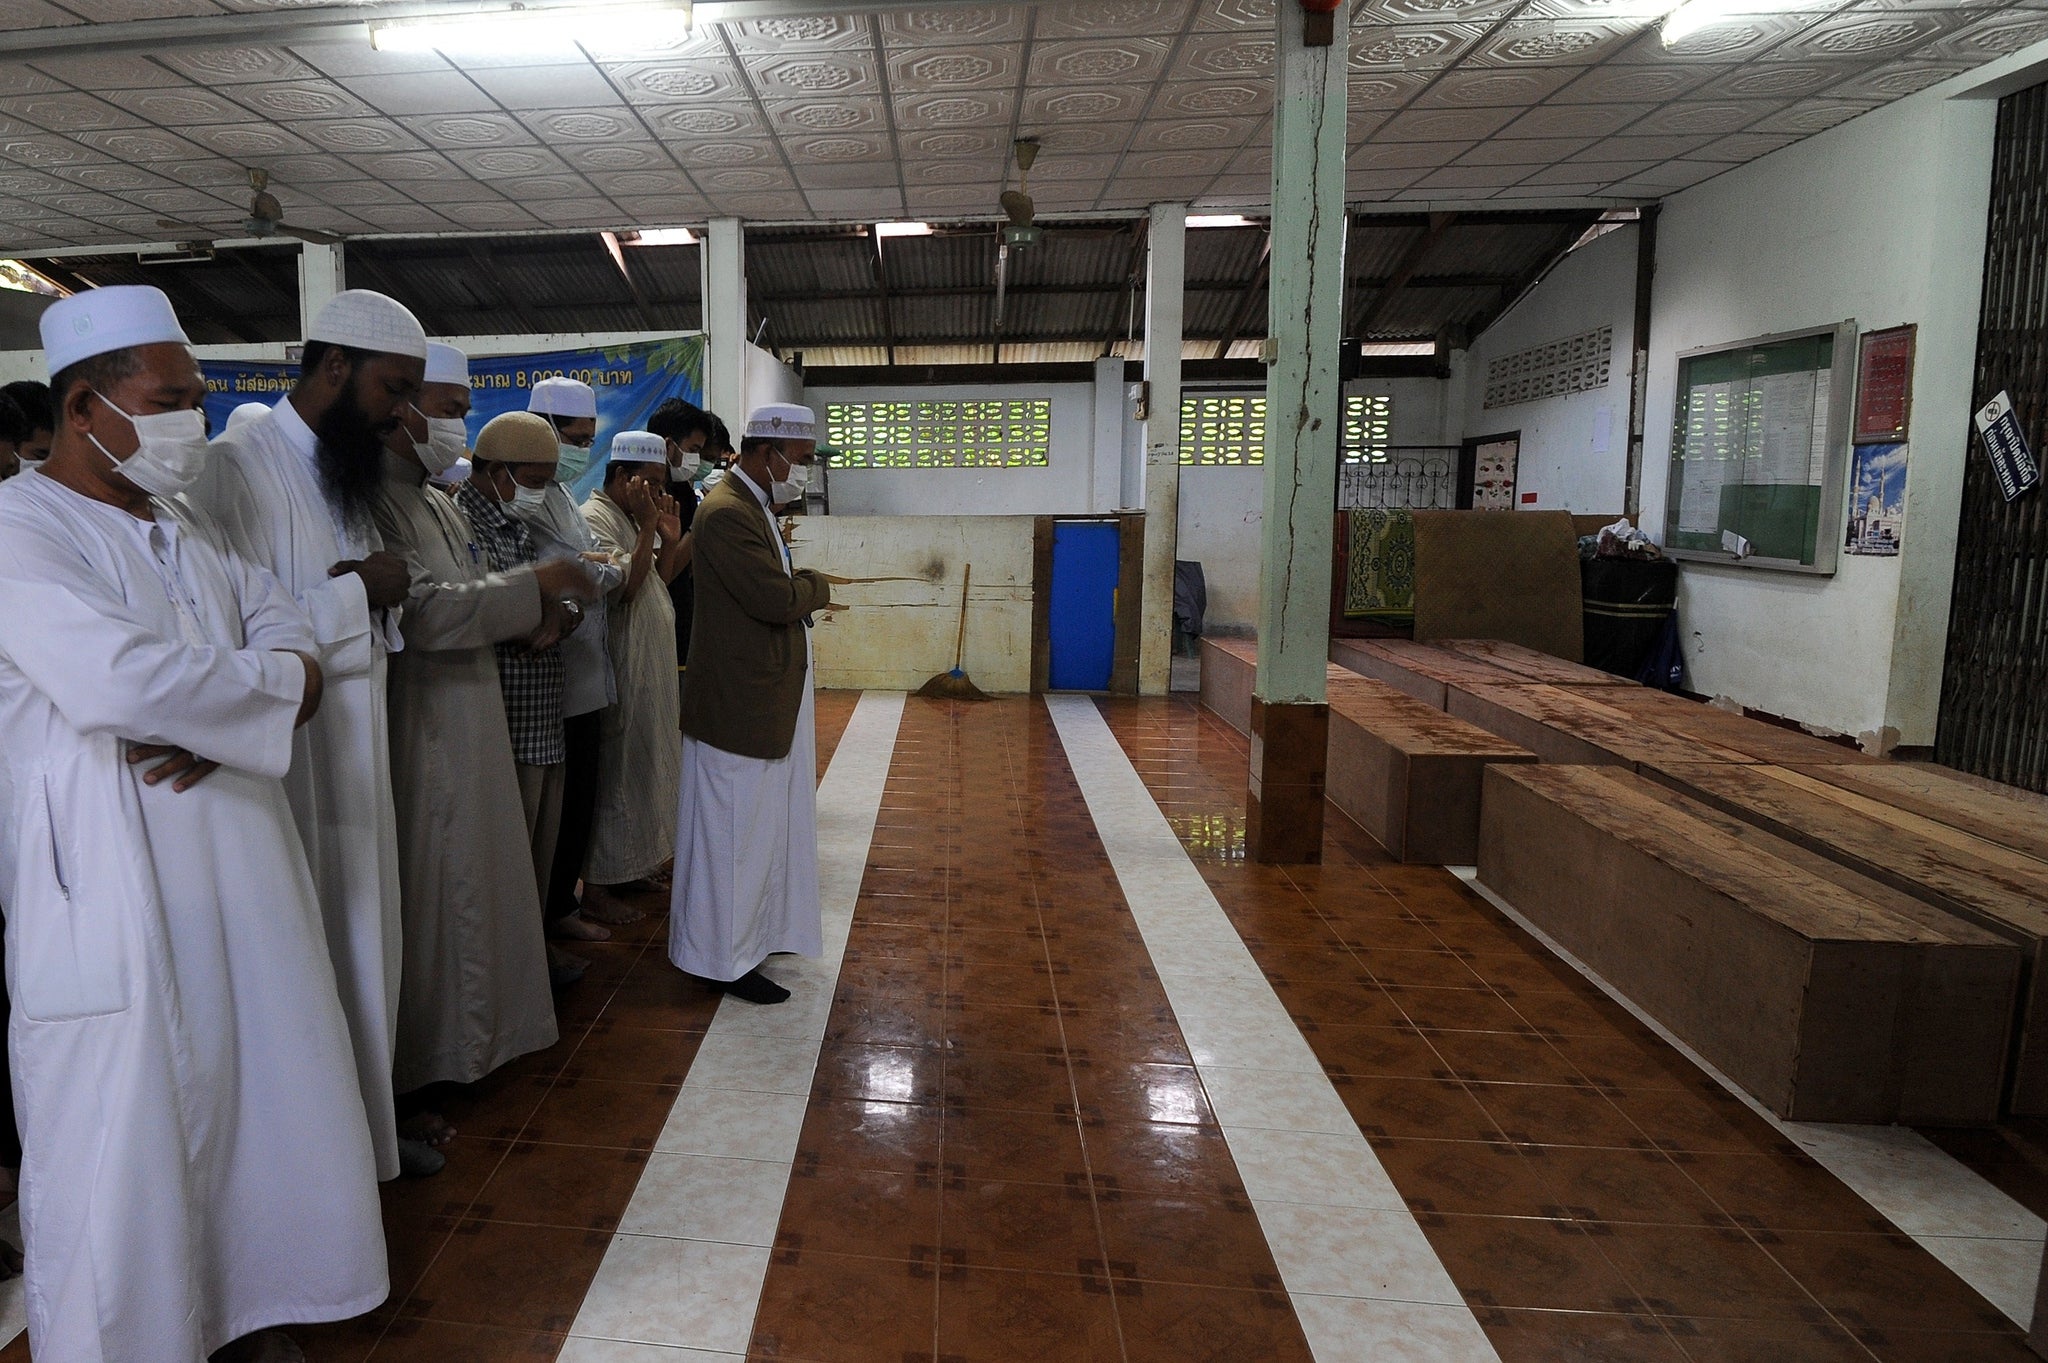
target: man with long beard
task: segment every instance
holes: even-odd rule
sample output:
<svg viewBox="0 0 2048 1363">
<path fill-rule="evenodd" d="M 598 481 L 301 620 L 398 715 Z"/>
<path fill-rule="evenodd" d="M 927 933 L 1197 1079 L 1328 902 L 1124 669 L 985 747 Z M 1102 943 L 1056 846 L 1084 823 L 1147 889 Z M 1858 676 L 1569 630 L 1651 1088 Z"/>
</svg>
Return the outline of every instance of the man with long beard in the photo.
<svg viewBox="0 0 2048 1363">
<path fill-rule="evenodd" d="M 391 1081 L 401 962 L 399 873 L 388 732 L 387 657 L 403 648 L 398 616 L 411 584 L 405 560 L 384 550 L 372 516 L 385 477 L 383 445 L 422 388 L 427 345 L 421 324 L 405 306 L 379 293 L 348 289 L 324 304 L 308 328 L 299 378 L 288 397 L 214 442 L 206 473 L 187 496 L 220 522 L 237 553 L 274 574 L 312 618 L 327 686 L 321 712 L 297 733 L 286 789 L 314 878 L 382 1180 L 402 1172 Z M 439 1162 L 423 1144 L 408 1140 L 404 1153 L 412 1172 L 429 1173 Z"/>
</svg>

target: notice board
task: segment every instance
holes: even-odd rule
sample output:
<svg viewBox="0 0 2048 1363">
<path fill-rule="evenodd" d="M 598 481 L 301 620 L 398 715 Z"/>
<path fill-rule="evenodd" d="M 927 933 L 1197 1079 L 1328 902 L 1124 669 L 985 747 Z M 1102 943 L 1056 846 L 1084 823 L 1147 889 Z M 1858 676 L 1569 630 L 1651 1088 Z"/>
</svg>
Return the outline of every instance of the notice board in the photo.
<svg viewBox="0 0 2048 1363">
<path fill-rule="evenodd" d="M 1670 471 L 1666 492 L 1665 546 L 1674 557 L 1776 570 L 1833 573 L 1838 546 L 1856 350 L 1856 325 L 1850 321 L 1822 328 L 1753 338 L 1739 343 L 1684 352 L 1679 357 Z"/>
</svg>

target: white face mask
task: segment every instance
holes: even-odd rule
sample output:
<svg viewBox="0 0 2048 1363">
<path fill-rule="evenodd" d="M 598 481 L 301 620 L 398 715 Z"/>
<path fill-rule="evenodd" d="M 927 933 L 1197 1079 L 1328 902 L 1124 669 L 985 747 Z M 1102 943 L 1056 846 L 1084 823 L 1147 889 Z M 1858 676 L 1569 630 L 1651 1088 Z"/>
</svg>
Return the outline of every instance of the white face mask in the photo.
<svg viewBox="0 0 2048 1363">
<path fill-rule="evenodd" d="M 461 418 L 432 418 L 420 413 L 428 428 L 429 438 L 425 444 L 414 441 L 416 454 L 430 476 L 439 476 L 468 454 L 466 424 Z"/>
<path fill-rule="evenodd" d="M 771 503 L 778 505 L 799 500 L 803 497 L 808 481 L 809 470 L 807 466 L 788 463 L 788 470 L 784 479 L 772 481 L 769 493 Z"/>
<path fill-rule="evenodd" d="M 124 460 L 113 455 L 95 436 L 87 436 L 123 478 L 144 492 L 161 497 L 173 497 L 193 484 L 203 469 L 209 452 L 204 415 L 197 409 L 138 415 L 127 413 L 95 390 L 93 395 L 128 420 L 138 436 L 138 448 Z"/>
</svg>

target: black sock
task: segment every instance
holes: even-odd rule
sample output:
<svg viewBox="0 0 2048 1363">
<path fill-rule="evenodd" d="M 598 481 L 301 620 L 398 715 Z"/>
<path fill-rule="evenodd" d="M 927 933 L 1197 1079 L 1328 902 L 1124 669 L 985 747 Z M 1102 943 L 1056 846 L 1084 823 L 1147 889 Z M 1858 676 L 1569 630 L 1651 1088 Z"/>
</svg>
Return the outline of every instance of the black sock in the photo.
<svg viewBox="0 0 2048 1363">
<path fill-rule="evenodd" d="M 769 1005 L 784 1002 L 790 997 L 790 991 L 764 976 L 756 969 L 730 982 L 715 983 L 715 987 L 721 991 L 758 1005 Z"/>
</svg>

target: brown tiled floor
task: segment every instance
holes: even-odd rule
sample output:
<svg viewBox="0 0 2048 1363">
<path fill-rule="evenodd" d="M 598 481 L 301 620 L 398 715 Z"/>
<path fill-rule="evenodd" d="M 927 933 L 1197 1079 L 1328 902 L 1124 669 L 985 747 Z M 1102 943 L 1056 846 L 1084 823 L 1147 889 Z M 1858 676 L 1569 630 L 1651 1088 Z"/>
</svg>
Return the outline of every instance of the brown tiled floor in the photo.
<svg viewBox="0 0 2048 1363">
<path fill-rule="evenodd" d="M 907 705 L 755 1335 L 754 1358 L 839 1363 L 933 1357 L 949 1362 L 1221 1359 L 1306 1360 L 1307 1352 L 1252 1210 L 1043 708 L 1022 700 L 961 706 L 912 700 Z"/>
<path fill-rule="evenodd" d="M 1191 703 L 1102 702 L 1105 717 L 1324 1066 L 1506 1363 L 1590 1359 L 1809 1360 L 2031 1359 L 2016 1330 L 1981 1297 L 1737 1101 L 1445 871 L 1399 865 L 1332 808 L 1322 866 L 1277 868 L 1246 862 L 1241 832 L 1246 763 L 1244 740 Z"/>
</svg>

